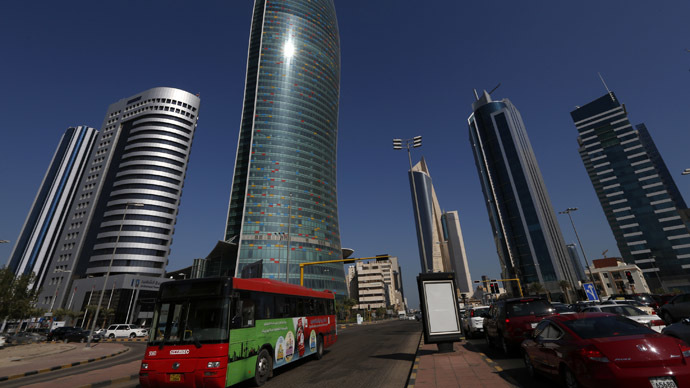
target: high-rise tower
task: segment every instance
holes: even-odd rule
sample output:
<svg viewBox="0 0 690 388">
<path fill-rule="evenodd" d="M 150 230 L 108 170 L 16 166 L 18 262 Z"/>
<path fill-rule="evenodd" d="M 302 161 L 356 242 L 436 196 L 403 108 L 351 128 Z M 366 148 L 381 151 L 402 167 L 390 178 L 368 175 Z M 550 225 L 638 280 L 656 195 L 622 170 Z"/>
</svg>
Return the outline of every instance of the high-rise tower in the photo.
<svg viewBox="0 0 690 388">
<path fill-rule="evenodd" d="M 551 293 L 561 293 L 559 281 L 566 280 L 575 288 L 578 284 L 577 276 L 572 268 L 561 231 L 555 215 L 538 165 L 519 112 L 509 100 L 493 101 L 485 91 L 472 105 L 473 112 L 468 119 L 470 140 L 484 196 L 504 278 L 519 277 L 523 285 L 538 282 L 545 286 Z M 515 282 L 505 286 L 512 289 L 513 295 L 519 295 Z"/>
<path fill-rule="evenodd" d="M 135 284 L 152 286 L 147 291 L 154 294 L 165 271 L 180 202 L 185 175 L 198 118 L 199 97 L 182 90 L 162 87 L 150 89 L 131 97 L 120 100 L 109 107 L 91 153 L 85 161 L 85 169 L 80 179 L 71 183 L 75 198 L 66 214 L 68 219 L 61 231 L 56 235 L 57 247 L 46 268 L 52 277 L 43 282 L 37 307 L 48 308 L 71 307 L 81 310 L 89 292 L 102 289 L 105 274 L 109 272 L 108 294 L 115 294 L 112 301 L 117 310 L 116 318 L 123 322 Z"/>
<path fill-rule="evenodd" d="M 98 133 L 95 129 L 82 126 L 67 129 L 60 142 L 47 171 L 9 260 L 8 267 L 18 275 L 33 273 L 37 276 L 33 285 L 36 289 L 41 286 L 46 276 L 51 257 L 57 252 L 58 238 L 69 218 L 69 210 L 75 199 L 78 190 L 77 185 L 81 179 Z M 48 283 L 56 284 L 62 274 L 53 274 Z M 63 262 L 67 256 L 61 250 L 58 256 Z M 75 224 L 70 222 L 72 229 Z"/>
<path fill-rule="evenodd" d="M 339 230 L 336 189 L 337 133 L 340 69 L 339 35 L 333 0 L 255 0 L 250 34 L 244 102 L 225 235 L 225 240 L 236 245 L 238 250 L 234 273 L 238 277 L 246 265 L 261 261 L 263 266 L 263 276 L 285 280 L 288 262 L 290 282 L 297 283 L 299 276 L 299 263 L 342 258 Z M 341 264 L 305 267 L 305 287 L 334 290 L 338 295 L 346 295 L 344 271 Z"/>
<path fill-rule="evenodd" d="M 624 105 L 620 104 L 614 93 L 609 93 L 571 112 L 571 116 L 579 133 L 578 140 L 580 154 L 615 238 L 622 257 L 629 264 L 635 264 L 640 267 L 652 289 L 663 287 L 667 290 L 677 288 L 690 293 L 690 233 L 687 206 L 680 193 L 644 124 L 632 127 Z"/>
</svg>

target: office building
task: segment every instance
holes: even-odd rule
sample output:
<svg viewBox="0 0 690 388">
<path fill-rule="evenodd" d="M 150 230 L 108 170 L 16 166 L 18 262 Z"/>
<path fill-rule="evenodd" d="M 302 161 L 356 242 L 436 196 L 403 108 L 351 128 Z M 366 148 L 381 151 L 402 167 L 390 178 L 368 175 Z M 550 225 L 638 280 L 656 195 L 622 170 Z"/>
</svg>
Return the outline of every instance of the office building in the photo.
<svg viewBox="0 0 690 388">
<path fill-rule="evenodd" d="M 579 152 L 612 231 L 623 260 L 627 263 L 639 266 L 652 290 L 662 292 L 676 288 L 690 293 L 690 232 L 688 228 L 688 209 L 646 127 L 642 124 L 632 127 L 624 106 L 611 91 L 603 96 L 571 112 L 571 116 L 578 131 Z"/>
<path fill-rule="evenodd" d="M 472 282 L 467 260 L 467 256 L 459 220 L 459 216 L 457 211 L 450 211 L 443 213 L 441 218 L 443 230 L 444 243 L 447 245 L 450 264 L 450 272 L 455 273 L 455 279 L 458 297 L 462 297 L 462 294 L 469 295 L 472 291 Z"/>
<path fill-rule="evenodd" d="M 70 257 L 57 248 L 59 234 L 67 223 L 69 230 L 74 230 L 75 223 L 69 221 L 69 210 L 77 195 L 77 184 L 80 180 L 85 169 L 98 133 L 95 129 L 84 126 L 70 128 L 63 134 L 19 236 L 9 259 L 8 266 L 16 275 L 27 275 L 33 272 L 36 276 L 32 288 L 37 289 L 41 287 L 46 279 L 49 285 L 59 284 L 66 276 L 62 272 L 64 265 L 57 266 L 59 273 L 49 274 L 47 270 L 51 258 L 56 252 L 60 252 L 57 256 L 61 264 L 67 262 Z"/>
<path fill-rule="evenodd" d="M 558 281 L 565 280 L 577 288 L 577 277 L 572 268 L 561 232 L 538 165 L 519 111 L 508 99 L 494 102 L 485 90 L 472 105 L 473 112 L 468 119 L 469 127 L 469 137 L 499 258 L 503 278 L 519 278 L 524 288 L 530 283 L 540 283 L 553 294 L 562 294 Z M 519 295 L 516 281 L 503 284 L 514 295 Z"/>
<path fill-rule="evenodd" d="M 67 221 L 57 236 L 56 252 L 51 256 L 46 270 L 53 277 L 59 276 L 60 280 L 43 282 L 38 307 L 48 309 L 66 307 L 75 310 L 83 310 L 88 302 L 97 303 L 111 259 L 112 266 L 106 291 L 119 322 L 129 319 L 136 320 L 139 316 L 126 316 L 132 296 L 142 289 L 142 297 L 148 298 L 155 294 L 166 267 L 192 143 L 198 117 L 199 97 L 178 89 L 170 88 L 154 88 L 114 103 L 109 107 L 81 178 L 73 183 L 75 199 L 67 212 Z"/>
<path fill-rule="evenodd" d="M 573 269 L 574 269 L 576 276 L 581 282 L 585 282 L 589 281 L 588 278 L 589 275 L 585 273 L 582 266 L 577 249 L 575 244 L 567 244 L 566 246 L 571 263 Z"/>
<path fill-rule="evenodd" d="M 222 274 L 239 276 L 247 265 L 261 263 L 263 277 L 286 280 L 289 266 L 289 282 L 299 283 L 299 263 L 342 259 L 336 196 L 337 135 L 340 71 L 339 33 L 333 0 L 287 0 L 271 2 L 256 0 L 250 34 L 244 101 L 224 240 L 236 246 L 237 253 L 232 264 L 208 263 L 209 268 L 219 268 Z M 304 285 L 310 288 L 334 291 L 338 297 L 347 295 L 343 265 L 337 263 L 305 267 Z"/>
<path fill-rule="evenodd" d="M 469 292 L 472 288 L 465 249 L 457 211 L 442 212 L 434 187 L 428 165 L 423 157 L 412 169 L 410 173 L 412 197 L 417 231 L 418 244 L 423 272 L 454 272 L 459 294 Z M 419 212 L 419 218 L 417 214 L 417 208 Z"/>
</svg>

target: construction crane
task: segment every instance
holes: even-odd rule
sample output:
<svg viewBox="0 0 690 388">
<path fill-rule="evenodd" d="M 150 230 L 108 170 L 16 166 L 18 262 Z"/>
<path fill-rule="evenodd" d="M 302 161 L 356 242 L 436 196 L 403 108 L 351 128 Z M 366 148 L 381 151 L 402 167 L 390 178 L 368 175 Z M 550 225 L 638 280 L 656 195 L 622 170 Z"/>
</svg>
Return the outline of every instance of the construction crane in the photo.
<svg viewBox="0 0 690 388">
<path fill-rule="evenodd" d="M 606 254 L 608 251 L 608 249 L 607 249 L 603 251 L 602 254 L 603 258 L 606 258 Z"/>
</svg>

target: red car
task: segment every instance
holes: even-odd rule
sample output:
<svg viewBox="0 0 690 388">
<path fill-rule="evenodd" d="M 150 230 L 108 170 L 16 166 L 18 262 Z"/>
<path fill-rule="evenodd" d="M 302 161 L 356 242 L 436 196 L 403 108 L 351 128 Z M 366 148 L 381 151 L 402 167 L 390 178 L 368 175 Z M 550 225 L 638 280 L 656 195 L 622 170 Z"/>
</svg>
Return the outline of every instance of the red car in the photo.
<svg viewBox="0 0 690 388">
<path fill-rule="evenodd" d="M 566 388 L 584 387 L 669 388 L 690 387 L 690 346 L 677 339 L 659 334 L 647 327 L 622 316 L 604 313 L 579 313 L 547 317 L 538 324 L 531 337 L 522 342 L 523 357 L 528 373 L 534 377 L 538 372 L 560 380 Z"/>
</svg>

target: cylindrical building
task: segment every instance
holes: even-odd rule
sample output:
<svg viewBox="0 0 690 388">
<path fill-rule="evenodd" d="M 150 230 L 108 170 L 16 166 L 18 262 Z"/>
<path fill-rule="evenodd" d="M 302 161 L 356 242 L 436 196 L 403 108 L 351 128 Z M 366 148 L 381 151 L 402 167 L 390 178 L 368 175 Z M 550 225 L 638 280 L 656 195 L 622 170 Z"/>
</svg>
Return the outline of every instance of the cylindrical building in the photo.
<svg viewBox="0 0 690 388">
<path fill-rule="evenodd" d="M 245 265 L 262 261 L 263 276 L 286 280 L 286 268 L 289 261 L 289 280 L 294 283 L 298 282 L 300 263 L 342 258 L 339 231 L 336 189 L 337 131 L 340 68 L 339 35 L 333 0 L 256 0 L 250 36 L 245 93 L 225 239 L 238 244 L 238 255 L 235 272 L 238 276 Z M 305 267 L 305 285 L 312 288 L 333 290 L 339 295 L 346 295 L 342 263 Z"/>
</svg>

